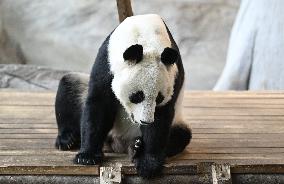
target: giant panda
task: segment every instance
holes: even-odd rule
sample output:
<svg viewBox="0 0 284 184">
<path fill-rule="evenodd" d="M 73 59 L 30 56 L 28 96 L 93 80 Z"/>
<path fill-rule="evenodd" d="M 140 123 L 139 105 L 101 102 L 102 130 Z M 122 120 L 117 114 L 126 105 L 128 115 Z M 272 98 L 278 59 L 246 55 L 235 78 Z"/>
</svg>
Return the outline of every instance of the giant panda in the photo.
<svg viewBox="0 0 284 184">
<path fill-rule="evenodd" d="M 138 174 L 145 178 L 153 177 L 161 173 L 166 158 L 181 153 L 191 140 L 191 131 L 183 121 L 182 110 L 184 75 L 184 70 L 179 50 L 167 26 L 159 15 L 150 14 L 127 17 L 105 40 L 99 50 L 90 75 L 86 76 L 74 73 L 65 75 L 60 81 L 56 97 L 55 110 L 58 127 L 58 135 L 56 141 L 56 147 L 62 150 L 81 149 L 74 159 L 74 163 L 88 165 L 99 164 L 104 160 L 103 147 L 107 147 L 113 152 L 129 154 L 137 169 Z"/>
</svg>

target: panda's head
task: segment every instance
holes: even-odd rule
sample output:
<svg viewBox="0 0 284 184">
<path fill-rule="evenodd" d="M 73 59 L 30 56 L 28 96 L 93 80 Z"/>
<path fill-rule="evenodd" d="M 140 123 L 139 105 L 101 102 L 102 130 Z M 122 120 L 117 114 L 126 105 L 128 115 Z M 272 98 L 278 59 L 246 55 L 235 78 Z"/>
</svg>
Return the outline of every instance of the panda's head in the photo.
<svg viewBox="0 0 284 184">
<path fill-rule="evenodd" d="M 143 125 L 148 125 L 154 122 L 155 107 L 164 105 L 171 100 L 174 90 L 174 85 L 177 69 L 176 60 L 180 57 L 178 51 L 172 48 L 167 47 L 162 49 L 159 51 L 156 49 L 144 51 L 142 45 L 138 44 L 134 44 L 127 48 L 123 53 L 124 63 L 124 67 L 120 67 L 119 71 L 115 72 L 112 84 L 112 88 L 116 96 L 126 110 L 129 116 L 133 122 Z"/>
</svg>

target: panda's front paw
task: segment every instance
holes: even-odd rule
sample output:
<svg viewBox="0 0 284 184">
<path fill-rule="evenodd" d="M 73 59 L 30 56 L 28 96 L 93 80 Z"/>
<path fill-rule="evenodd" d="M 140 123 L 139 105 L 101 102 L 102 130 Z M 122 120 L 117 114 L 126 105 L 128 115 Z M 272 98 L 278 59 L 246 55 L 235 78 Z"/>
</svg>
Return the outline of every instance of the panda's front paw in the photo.
<svg viewBox="0 0 284 184">
<path fill-rule="evenodd" d="M 139 175 L 142 177 L 147 179 L 155 177 L 161 175 L 165 158 L 163 156 L 150 154 L 144 154 L 142 155 L 134 161 L 137 171 L 138 175 Z"/>
<path fill-rule="evenodd" d="M 79 134 L 71 133 L 68 134 L 58 135 L 56 139 L 55 147 L 60 150 L 64 151 L 69 150 L 75 150 L 80 148 L 80 138 Z"/>
<path fill-rule="evenodd" d="M 75 164 L 88 165 L 95 165 L 101 163 L 103 159 L 103 153 L 95 153 L 97 154 L 90 153 L 80 152 L 82 153 L 78 153 L 75 157 L 73 161 Z"/>
<path fill-rule="evenodd" d="M 128 152 L 130 157 L 131 159 L 133 163 L 135 158 L 136 159 L 143 151 L 143 141 L 142 137 L 136 137 L 133 141 L 133 143 L 131 143 L 128 149 Z"/>
</svg>

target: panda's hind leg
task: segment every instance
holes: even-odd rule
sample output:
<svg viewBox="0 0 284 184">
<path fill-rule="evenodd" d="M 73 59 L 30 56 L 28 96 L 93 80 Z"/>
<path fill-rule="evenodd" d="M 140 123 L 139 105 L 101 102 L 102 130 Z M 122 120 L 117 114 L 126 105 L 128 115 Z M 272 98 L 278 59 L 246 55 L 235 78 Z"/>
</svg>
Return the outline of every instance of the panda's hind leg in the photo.
<svg viewBox="0 0 284 184">
<path fill-rule="evenodd" d="M 55 147 L 60 150 L 74 150 L 80 148 L 80 122 L 81 116 L 82 106 L 87 88 L 88 81 L 88 77 L 84 75 L 76 74 L 68 74 L 64 76 L 60 81 L 56 97 L 55 106 L 55 111 L 58 128 L 58 135 L 55 143 Z"/>
<path fill-rule="evenodd" d="M 168 143 L 166 149 L 166 153 L 167 157 L 170 157 L 182 152 L 185 148 L 190 142 L 192 137 L 192 133 L 190 128 L 189 128 L 184 124 L 182 123 L 178 123 L 171 126 L 170 133 Z"/>
</svg>

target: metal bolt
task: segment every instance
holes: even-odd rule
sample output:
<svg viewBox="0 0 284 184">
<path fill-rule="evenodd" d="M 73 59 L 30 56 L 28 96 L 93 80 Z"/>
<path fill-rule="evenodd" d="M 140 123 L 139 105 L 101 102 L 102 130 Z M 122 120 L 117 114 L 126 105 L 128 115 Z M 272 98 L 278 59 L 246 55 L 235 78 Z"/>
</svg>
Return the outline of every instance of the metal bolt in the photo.
<svg viewBox="0 0 284 184">
<path fill-rule="evenodd" d="M 111 179 L 115 178 L 115 175 L 113 173 L 109 173 L 108 176 L 109 179 Z"/>
</svg>

